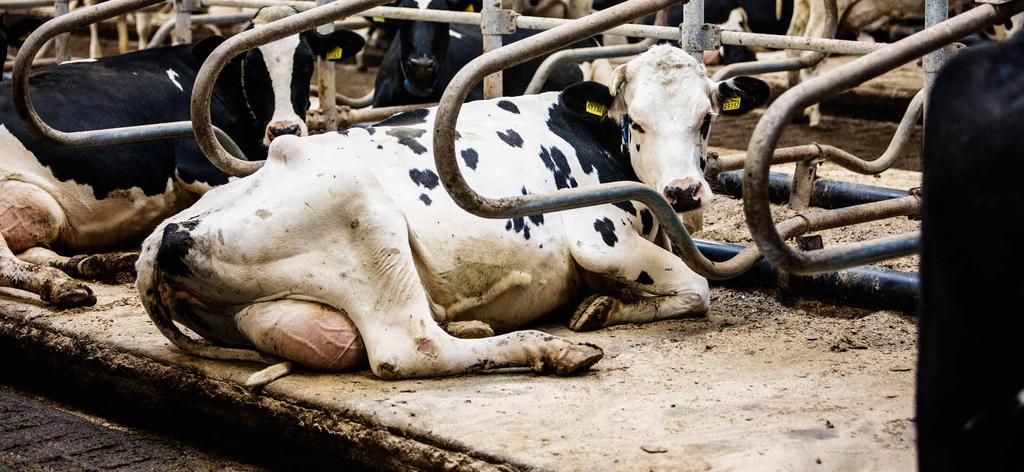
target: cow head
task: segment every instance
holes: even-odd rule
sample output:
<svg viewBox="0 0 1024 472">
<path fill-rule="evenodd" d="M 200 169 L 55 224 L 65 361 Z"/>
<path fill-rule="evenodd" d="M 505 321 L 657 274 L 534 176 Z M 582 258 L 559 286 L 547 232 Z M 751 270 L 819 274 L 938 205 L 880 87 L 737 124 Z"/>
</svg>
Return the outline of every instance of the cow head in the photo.
<svg viewBox="0 0 1024 472">
<path fill-rule="evenodd" d="M 338 30 L 328 35 L 323 35 L 314 31 L 308 31 L 272 42 L 246 52 L 236 60 L 240 76 L 240 87 L 247 111 L 263 130 L 262 143 L 266 147 L 275 137 L 288 134 L 302 136 L 308 133 L 305 116 L 310 105 L 309 90 L 316 57 L 324 58 L 332 61 L 341 61 L 355 55 L 365 45 L 362 37 L 349 30 Z M 247 29 L 259 28 L 271 22 L 297 13 L 294 8 L 286 6 L 260 8 Z M 193 53 L 201 59 L 222 42 L 222 38 L 215 37 L 203 40 L 193 48 Z"/>
<path fill-rule="evenodd" d="M 713 119 L 719 114 L 741 115 L 762 104 L 768 99 L 770 87 L 761 80 L 742 76 L 722 82 L 714 82 L 708 78 L 703 65 L 681 49 L 668 45 L 658 45 L 613 71 L 612 85 L 608 91 L 607 116 L 620 124 L 624 149 L 639 180 L 660 191 L 692 230 L 700 227 L 701 208 L 710 203 L 712 192 L 704 177 L 708 138 Z"/>
<path fill-rule="evenodd" d="M 437 81 L 439 67 L 446 60 L 450 39 L 449 24 L 444 23 L 413 21 L 399 21 L 399 52 L 401 72 L 404 78 L 403 85 L 406 90 L 413 95 L 426 97 L 432 93 Z M 482 7 L 482 0 L 401 0 L 400 7 L 448 11 L 461 11 L 478 12 Z"/>
<path fill-rule="evenodd" d="M 9 46 L 20 47 L 31 33 L 44 23 L 36 18 L 23 18 L 8 26 L 4 26 L 4 15 L 0 14 L 0 50 L 6 55 Z"/>
</svg>

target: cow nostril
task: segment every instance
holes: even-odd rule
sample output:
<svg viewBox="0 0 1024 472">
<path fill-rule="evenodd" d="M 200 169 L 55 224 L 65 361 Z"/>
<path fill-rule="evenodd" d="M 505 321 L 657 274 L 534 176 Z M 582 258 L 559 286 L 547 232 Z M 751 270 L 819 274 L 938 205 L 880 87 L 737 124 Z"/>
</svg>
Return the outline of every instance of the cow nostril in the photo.
<svg viewBox="0 0 1024 472">
<path fill-rule="evenodd" d="M 701 186 L 700 182 L 688 186 L 684 188 L 675 186 L 667 187 L 662 192 L 671 205 L 674 211 L 678 212 L 682 212 L 694 210 L 700 207 L 701 203 L 701 197 L 699 193 Z"/>
<path fill-rule="evenodd" d="M 276 137 L 286 135 L 300 135 L 300 126 L 296 124 L 291 126 L 283 127 L 270 127 L 270 133 L 272 137 Z"/>
</svg>

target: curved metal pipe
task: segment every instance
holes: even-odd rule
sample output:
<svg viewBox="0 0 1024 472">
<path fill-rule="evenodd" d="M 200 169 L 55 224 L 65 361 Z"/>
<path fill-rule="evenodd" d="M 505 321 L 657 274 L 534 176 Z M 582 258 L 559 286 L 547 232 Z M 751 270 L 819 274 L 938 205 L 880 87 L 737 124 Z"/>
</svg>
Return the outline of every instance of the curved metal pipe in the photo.
<svg viewBox="0 0 1024 472">
<path fill-rule="evenodd" d="M 191 21 L 193 25 L 207 24 L 220 25 L 226 25 L 246 22 L 252 20 L 252 15 L 223 15 L 202 14 L 191 16 Z M 154 48 L 166 41 L 175 25 L 175 20 L 171 19 L 162 24 L 147 43 L 146 48 Z"/>
<path fill-rule="evenodd" d="M 556 52 L 550 55 L 539 65 L 526 89 L 524 94 L 535 94 L 540 92 L 546 82 L 557 66 L 566 63 L 579 63 L 585 61 L 606 58 L 630 56 L 642 53 L 657 42 L 657 38 L 647 38 L 635 44 L 568 49 Z M 655 19 L 654 26 L 663 26 L 667 24 L 668 18 L 668 9 L 663 9 L 658 11 Z"/>
<path fill-rule="evenodd" d="M 162 2 L 164 0 L 110 0 L 103 3 L 79 9 L 46 22 L 34 31 L 23 44 L 16 57 L 12 73 L 11 85 L 15 110 L 30 132 L 39 139 L 59 145 L 74 146 L 92 146 L 120 144 L 161 139 L 192 137 L 192 122 L 184 121 L 74 132 L 65 132 L 52 128 L 43 121 L 32 104 L 29 86 L 29 74 L 31 65 L 39 50 L 50 39 L 79 27 Z M 233 154 L 243 156 L 238 147 L 227 134 L 218 129 L 213 129 L 215 139 L 223 141 Z"/>
<path fill-rule="evenodd" d="M 714 73 L 711 79 L 721 81 L 741 75 L 752 75 L 775 72 L 797 70 L 815 66 L 825 59 L 828 54 L 821 52 L 804 52 L 797 58 L 771 62 L 750 61 L 737 63 L 724 66 Z M 826 21 L 825 28 L 822 34 L 823 39 L 834 39 L 838 26 L 838 9 L 835 0 L 821 0 L 825 11 Z"/>
<path fill-rule="evenodd" d="M 921 90 L 913 98 L 903 116 L 893 137 L 885 151 L 875 160 L 867 161 L 844 150 L 830 145 L 813 143 L 813 144 L 788 147 L 774 150 L 770 165 L 798 162 L 814 158 L 822 158 L 854 172 L 865 174 L 878 174 L 892 167 L 906 150 L 910 142 L 910 137 L 913 127 L 921 120 L 926 94 L 925 90 Z M 744 168 L 747 154 L 731 154 L 722 157 L 709 159 L 707 167 L 708 171 L 707 175 L 715 175 L 719 173 Z"/>
<path fill-rule="evenodd" d="M 211 53 L 198 72 L 193 88 L 191 99 L 191 114 L 196 138 L 200 148 L 210 161 L 223 172 L 233 176 L 244 176 L 253 173 L 262 166 L 262 161 L 244 161 L 231 156 L 215 138 L 211 114 L 211 105 L 213 90 L 216 80 L 223 69 L 233 58 L 243 52 L 274 41 L 299 33 L 387 2 L 390 0 L 339 0 L 339 1 L 310 9 L 251 30 L 245 31 L 226 40 Z"/>
<path fill-rule="evenodd" d="M 755 128 L 748 150 L 743 184 L 744 210 L 751 234 L 768 261 L 781 270 L 799 274 L 836 270 L 914 253 L 919 248 L 919 234 L 915 233 L 832 247 L 809 252 L 794 250 L 788 246 L 773 224 L 768 198 L 770 157 L 786 124 L 802 109 L 924 55 L 988 25 L 1004 21 L 1017 12 L 1024 11 L 1024 0 L 1014 0 L 1001 5 L 985 4 L 839 67 L 795 87 L 784 93 L 768 108 Z"/>
</svg>

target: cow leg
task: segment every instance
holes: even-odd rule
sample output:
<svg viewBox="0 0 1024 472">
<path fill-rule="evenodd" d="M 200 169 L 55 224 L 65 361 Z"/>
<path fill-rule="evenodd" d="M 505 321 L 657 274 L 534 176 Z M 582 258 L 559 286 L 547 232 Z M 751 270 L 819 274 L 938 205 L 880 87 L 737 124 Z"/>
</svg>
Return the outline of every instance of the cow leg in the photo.
<svg viewBox="0 0 1024 472">
<path fill-rule="evenodd" d="M 432 317 L 428 296 L 416 268 L 410 240 L 410 232 L 404 215 L 390 199 L 386 190 L 378 183 L 364 179 L 352 188 L 361 189 L 346 199 L 345 214 L 359 214 L 359 225 L 342 225 L 341 236 L 348 251 L 342 272 L 364 274 L 360 283 L 336 287 L 332 292 L 332 301 L 347 312 L 363 337 L 372 371 L 379 377 L 391 379 L 451 375 L 504 367 L 529 367 L 536 371 L 566 375 L 587 369 L 602 357 L 602 351 L 594 346 L 576 343 L 538 331 L 523 331 L 480 339 L 458 339 L 445 332 Z"/>
<path fill-rule="evenodd" d="M 612 245 L 590 225 L 590 231 L 578 230 L 587 221 L 594 222 L 592 214 L 579 220 L 575 214 L 566 225 L 569 245 L 574 260 L 586 271 L 605 277 L 625 286 L 625 295 L 620 298 L 604 295 L 591 296 L 581 304 L 571 319 L 569 327 L 576 331 L 586 331 L 619 324 L 648 322 L 702 313 L 707 310 L 709 291 L 707 281 L 687 267 L 680 258 L 650 241 L 639 236 L 631 226 L 616 226 L 614 233 L 617 240 Z"/>
<path fill-rule="evenodd" d="M 139 11 L 135 13 L 135 27 L 138 40 L 137 49 L 141 50 L 145 49 L 148 43 L 151 23 L 152 14 L 144 11 Z"/>
<path fill-rule="evenodd" d="M 102 55 L 98 27 L 98 23 L 93 23 L 89 25 L 90 36 L 89 57 L 94 59 L 98 58 Z M 85 0 L 85 6 L 95 6 L 96 0 Z"/>
<path fill-rule="evenodd" d="M 82 283 L 74 280 L 59 270 L 54 268 L 23 261 L 14 256 L 14 252 L 21 252 L 33 247 L 52 244 L 57 238 L 64 221 L 62 210 L 49 194 L 32 185 L 15 181 L 2 181 L 0 185 L 0 286 L 16 288 L 37 294 L 44 302 L 63 308 L 94 305 L 97 300 L 89 287 Z"/>
<path fill-rule="evenodd" d="M 34 247 L 16 255 L 20 260 L 35 264 L 56 268 L 75 278 L 101 281 L 109 283 L 124 283 L 133 281 L 135 277 L 135 263 L 138 258 L 138 252 L 119 252 L 71 256 L 73 257 L 62 256 L 44 247 Z"/>
<path fill-rule="evenodd" d="M 118 37 L 118 43 L 119 53 L 123 54 L 129 51 L 129 42 L 127 16 L 125 15 L 121 15 L 116 18 L 116 26 Z"/>
</svg>

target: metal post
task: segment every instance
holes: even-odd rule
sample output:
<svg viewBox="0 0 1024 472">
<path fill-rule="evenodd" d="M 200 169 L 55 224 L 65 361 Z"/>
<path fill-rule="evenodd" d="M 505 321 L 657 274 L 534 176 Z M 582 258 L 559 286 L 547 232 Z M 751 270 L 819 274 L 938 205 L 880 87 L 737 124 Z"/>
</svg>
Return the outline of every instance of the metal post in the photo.
<svg viewBox="0 0 1024 472">
<path fill-rule="evenodd" d="M 803 210 L 810 207 L 811 197 L 813 193 L 817 167 L 824 160 L 818 159 L 807 159 L 798 162 L 795 168 L 792 180 L 789 204 L 790 208 L 794 210 Z"/>
<path fill-rule="evenodd" d="M 682 41 L 683 48 L 699 61 L 703 62 L 703 49 L 697 46 L 700 42 L 698 39 L 700 28 L 704 22 L 704 0 L 691 0 L 683 6 L 683 13 L 682 34 L 684 41 Z"/>
<path fill-rule="evenodd" d="M 922 61 L 922 67 L 924 71 L 924 87 L 926 94 L 930 94 L 931 89 L 938 71 L 948 58 L 951 46 L 946 46 L 938 50 L 925 56 Z M 929 28 L 948 19 L 948 0 L 927 0 L 925 6 L 925 27 Z M 924 106 L 927 111 L 927 99 Z"/>
<path fill-rule="evenodd" d="M 501 13 L 501 0 L 484 0 L 481 14 L 482 18 L 481 26 L 483 49 L 484 53 L 500 48 L 503 44 L 502 32 L 500 32 L 497 24 Z M 503 95 L 503 73 L 500 70 L 484 78 L 484 97 L 487 99 L 499 97 Z"/>
<path fill-rule="evenodd" d="M 336 73 L 334 63 L 322 58 L 318 58 L 316 62 L 316 82 L 321 93 L 319 102 L 319 106 L 324 122 L 326 131 L 336 131 L 338 128 L 338 110 L 333 99 L 336 94 Z M 334 32 L 335 29 L 332 21 L 316 28 L 317 32 L 323 35 L 328 35 Z M 327 4 L 334 0 L 317 0 L 318 6 Z"/>
<path fill-rule="evenodd" d="M 192 36 L 191 31 L 192 21 L 191 17 L 193 8 L 193 0 L 175 0 L 175 8 L 176 12 L 175 23 L 175 32 L 176 38 L 173 44 L 184 44 L 192 42 Z"/>
<path fill-rule="evenodd" d="M 55 47 L 55 58 L 58 63 L 66 61 L 70 59 L 70 54 L 68 46 L 69 37 L 69 33 L 60 34 L 54 41 Z M 59 16 L 67 14 L 69 11 L 69 0 L 54 0 L 55 16 Z"/>
</svg>

